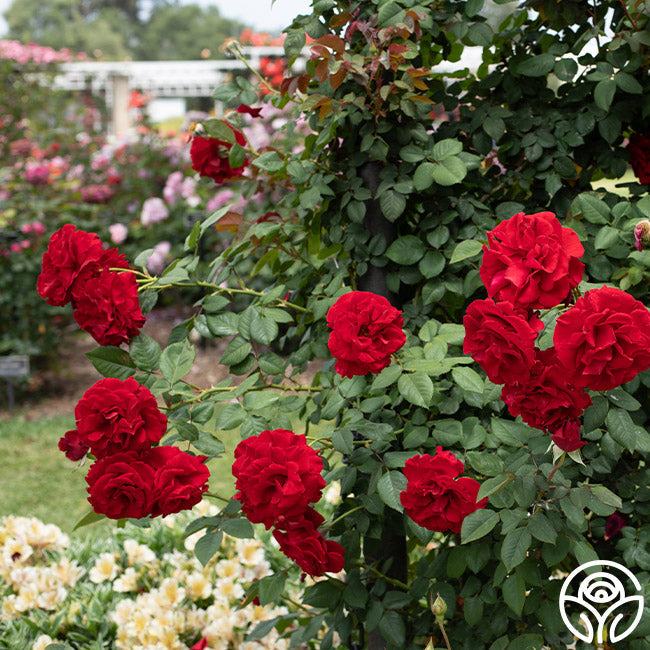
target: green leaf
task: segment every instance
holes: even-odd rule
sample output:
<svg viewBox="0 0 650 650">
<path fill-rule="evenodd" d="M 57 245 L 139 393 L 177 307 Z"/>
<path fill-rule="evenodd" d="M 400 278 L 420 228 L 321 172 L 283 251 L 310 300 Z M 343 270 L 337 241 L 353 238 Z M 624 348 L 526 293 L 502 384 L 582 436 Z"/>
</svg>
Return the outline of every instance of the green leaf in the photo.
<svg viewBox="0 0 650 650">
<path fill-rule="evenodd" d="M 472 18 L 480 12 L 483 6 L 484 0 L 468 0 L 465 6 L 465 13 L 468 17 Z"/>
<path fill-rule="evenodd" d="M 463 521 L 461 531 L 461 543 L 464 544 L 474 541 L 483 537 L 493 530 L 499 520 L 499 515 L 494 510 L 478 509 L 467 516 Z"/>
<path fill-rule="evenodd" d="M 456 155 L 462 152 L 463 148 L 462 143 L 454 139 L 444 139 L 434 144 L 432 156 L 436 162 L 441 162 L 448 158 Z"/>
<path fill-rule="evenodd" d="M 594 92 L 594 99 L 597 106 L 607 112 L 610 108 L 612 102 L 616 91 L 616 83 L 614 79 L 603 79 L 597 83 Z"/>
<path fill-rule="evenodd" d="M 427 189 L 433 184 L 433 171 L 436 165 L 432 162 L 424 161 L 415 170 L 413 178 L 414 189 L 417 191 L 422 191 Z"/>
<path fill-rule="evenodd" d="M 467 453 L 467 459 L 472 468 L 481 474 L 493 476 L 501 474 L 503 471 L 504 465 L 502 460 L 496 455 L 494 451 L 490 450 L 491 451 L 471 451 Z"/>
<path fill-rule="evenodd" d="M 406 490 L 407 484 L 407 479 L 400 471 L 390 471 L 382 475 L 377 484 L 377 489 L 381 499 L 387 505 L 401 513 L 404 509 L 400 500 L 400 493 Z"/>
<path fill-rule="evenodd" d="M 236 143 L 231 147 L 229 154 L 229 164 L 232 169 L 235 169 L 244 165 L 246 155 L 246 151 L 242 146 Z"/>
<path fill-rule="evenodd" d="M 607 250 L 619 242 L 619 231 L 615 228 L 608 226 L 603 226 L 598 232 L 594 240 L 594 248 L 597 250 Z"/>
<path fill-rule="evenodd" d="M 428 407 L 433 395 L 433 383 L 427 374 L 423 372 L 417 372 L 410 374 L 403 374 L 398 381 L 398 389 L 401 395 L 409 402 L 418 406 Z"/>
<path fill-rule="evenodd" d="M 548 518 L 541 512 L 537 512 L 528 522 L 528 529 L 533 536 L 540 541 L 555 544 L 557 537 L 557 533 Z"/>
<path fill-rule="evenodd" d="M 195 348 L 186 340 L 181 342 L 173 343 L 165 348 L 162 353 L 160 359 L 160 369 L 164 378 L 168 380 L 172 385 L 186 375 L 191 369 L 193 365 L 195 357 Z"/>
<path fill-rule="evenodd" d="M 218 531 L 207 531 L 196 543 L 194 549 L 195 555 L 204 568 L 220 547 L 223 535 L 221 531 L 217 530 Z"/>
<path fill-rule="evenodd" d="M 293 29 L 286 31 L 286 37 L 283 43 L 283 45 L 287 58 L 291 58 L 299 55 L 306 42 L 306 35 L 304 31 L 299 29 L 294 30 Z"/>
<path fill-rule="evenodd" d="M 245 394 L 243 400 L 243 406 L 245 410 L 255 412 L 263 412 L 268 411 L 269 408 L 278 402 L 279 398 L 279 394 L 271 389 L 260 391 L 250 391 Z"/>
<path fill-rule="evenodd" d="M 394 221 L 403 213 L 406 206 L 406 197 L 402 194 L 393 190 L 385 190 L 380 197 L 380 204 L 381 210 L 386 219 L 392 222 Z"/>
<path fill-rule="evenodd" d="M 485 132 L 497 142 L 499 141 L 505 132 L 505 121 L 501 118 L 488 115 L 483 122 L 482 127 Z"/>
<path fill-rule="evenodd" d="M 519 528 L 511 531 L 506 535 L 503 541 L 501 551 L 501 558 L 505 566 L 507 571 L 510 571 L 516 566 L 522 563 L 526 557 L 526 553 L 532 542 L 532 537 L 526 528 Z"/>
<path fill-rule="evenodd" d="M 465 177 L 467 173 L 467 168 L 464 162 L 459 157 L 448 157 L 440 163 L 435 163 L 432 172 L 433 179 L 440 185 L 445 186 L 450 186 L 461 182 Z"/>
<path fill-rule="evenodd" d="M 409 144 L 401 148 L 399 154 L 400 157 L 404 162 L 413 163 L 421 161 L 425 156 L 424 152 L 422 148 L 410 142 Z"/>
<path fill-rule="evenodd" d="M 254 538 L 255 534 L 252 524 L 247 519 L 240 517 L 230 518 L 225 519 L 221 522 L 220 529 L 225 533 L 233 537 L 240 538 L 246 538 L 250 539 Z"/>
<path fill-rule="evenodd" d="M 517 616 L 521 616 L 526 596 L 525 582 L 522 576 L 517 572 L 507 577 L 502 586 L 503 597 L 506 604 L 514 611 Z"/>
<path fill-rule="evenodd" d="M 230 144 L 235 144 L 236 141 L 234 131 L 227 123 L 222 120 L 213 118 L 204 121 L 203 126 L 208 137 L 217 139 Z"/>
<path fill-rule="evenodd" d="M 590 493 L 599 501 L 606 505 L 619 509 L 622 507 L 622 499 L 603 485 L 591 486 Z"/>
<path fill-rule="evenodd" d="M 578 196 L 571 208 L 572 212 L 577 212 L 584 215 L 585 219 L 591 223 L 598 224 L 607 224 L 610 212 L 610 208 L 604 201 L 594 194 L 584 193 Z"/>
<path fill-rule="evenodd" d="M 140 333 L 137 337 L 132 340 L 130 344 L 130 356 L 138 368 L 148 371 L 154 371 L 158 369 L 162 350 L 159 344 L 152 338 L 142 333 Z"/>
<path fill-rule="evenodd" d="M 486 47 L 490 47 L 494 35 L 490 26 L 486 23 L 474 23 L 469 29 L 468 33 L 468 37 L 472 44 L 479 46 Z"/>
<path fill-rule="evenodd" d="M 229 312 L 214 315 L 212 314 L 206 314 L 206 320 L 207 326 L 214 336 L 231 336 L 237 334 L 239 330 L 238 329 L 239 315 Z"/>
<path fill-rule="evenodd" d="M 260 580 L 258 596 L 259 597 L 260 605 L 265 606 L 269 604 L 278 602 L 283 592 L 286 579 L 286 573 L 282 572 L 279 572 L 274 575 L 264 577 Z"/>
<path fill-rule="evenodd" d="M 477 497 L 477 502 L 497 492 L 512 480 L 512 476 L 502 474 L 493 477 L 482 482 Z"/>
<path fill-rule="evenodd" d="M 405 626 L 402 617 L 395 611 L 385 611 L 379 622 L 379 629 L 382 635 L 393 647 L 400 648 L 405 648 Z"/>
<path fill-rule="evenodd" d="M 271 172 L 279 171 L 284 165 L 284 161 L 280 157 L 276 151 L 270 151 L 264 153 L 260 156 L 252 161 L 252 164 L 259 168 Z"/>
<path fill-rule="evenodd" d="M 239 336 L 237 336 L 230 341 L 220 361 L 223 365 L 232 366 L 242 362 L 252 350 L 252 344 Z"/>
<path fill-rule="evenodd" d="M 174 421 L 173 424 L 179 435 L 183 440 L 191 441 L 195 441 L 199 439 L 199 431 L 197 427 L 193 424 L 181 421 Z"/>
<path fill-rule="evenodd" d="M 511 642 L 507 645 L 507 650 L 541 650 L 545 641 L 542 636 L 538 634 L 524 634 L 519 636 L 518 636 Z"/>
<path fill-rule="evenodd" d="M 370 392 L 375 392 L 383 389 L 393 384 L 398 380 L 402 373 L 401 367 L 397 364 L 393 364 L 383 369 L 375 378 L 372 383 L 370 388 Z"/>
<path fill-rule="evenodd" d="M 462 389 L 466 391 L 482 393 L 485 385 L 483 380 L 477 372 L 468 367 L 452 368 L 452 376 L 455 383 Z"/>
<path fill-rule="evenodd" d="M 266 637 L 284 617 L 282 616 L 277 616 L 275 617 L 261 622 L 246 636 L 245 641 L 250 642 L 256 641 Z"/>
<path fill-rule="evenodd" d="M 555 64 L 555 57 L 551 54 L 546 53 L 530 57 L 529 57 L 518 64 L 516 72 L 524 76 L 533 77 L 539 77 L 548 74 L 553 68 Z"/>
<path fill-rule="evenodd" d="M 560 59 L 555 63 L 554 70 L 555 75 L 562 81 L 572 81 L 578 71 L 578 65 L 576 61 L 570 58 Z"/>
<path fill-rule="evenodd" d="M 423 241 L 418 237 L 414 235 L 404 235 L 391 243 L 385 254 L 391 261 L 401 265 L 411 265 L 415 264 L 422 258 L 426 251 L 426 247 Z"/>
<path fill-rule="evenodd" d="M 628 412 L 622 409 L 614 408 L 609 410 L 605 421 L 608 430 L 613 439 L 624 447 L 627 451 L 634 451 L 636 446 L 636 435 L 635 426 Z"/>
<path fill-rule="evenodd" d="M 193 446 L 200 452 L 210 457 L 218 456 L 224 453 L 225 448 L 222 442 L 206 431 L 200 431 L 198 440 L 192 442 Z"/>
<path fill-rule="evenodd" d="M 96 513 L 92 508 L 76 522 L 72 529 L 73 532 L 78 529 L 85 526 L 89 525 L 98 521 L 106 519 L 106 517 L 104 514 Z"/>
<path fill-rule="evenodd" d="M 480 253 L 483 248 L 483 242 L 476 240 L 464 240 L 457 244 L 453 252 L 450 262 L 452 264 L 474 256 Z"/>
<path fill-rule="evenodd" d="M 616 86 L 625 92 L 632 94 L 641 94 L 643 90 L 642 86 L 631 74 L 621 71 L 619 71 L 615 74 L 614 79 Z"/>
<path fill-rule="evenodd" d="M 113 346 L 102 346 L 85 354 L 98 372 L 107 378 L 116 378 L 124 380 L 135 374 L 135 366 L 128 353 L 120 348 Z"/>
<path fill-rule="evenodd" d="M 341 598 L 342 586 L 329 581 L 320 581 L 306 589 L 302 598 L 302 603 L 317 608 L 329 609 L 335 607 Z"/>
<path fill-rule="evenodd" d="M 256 314 L 257 317 L 252 320 L 250 333 L 253 339 L 254 340 L 264 345 L 269 345 L 277 338 L 279 331 L 278 325 L 275 319 L 270 316 Z"/>
<path fill-rule="evenodd" d="M 351 454 L 354 448 L 352 432 L 346 428 L 336 429 L 332 434 L 332 444 L 335 450 L 343 454 Z"/>
</svg>

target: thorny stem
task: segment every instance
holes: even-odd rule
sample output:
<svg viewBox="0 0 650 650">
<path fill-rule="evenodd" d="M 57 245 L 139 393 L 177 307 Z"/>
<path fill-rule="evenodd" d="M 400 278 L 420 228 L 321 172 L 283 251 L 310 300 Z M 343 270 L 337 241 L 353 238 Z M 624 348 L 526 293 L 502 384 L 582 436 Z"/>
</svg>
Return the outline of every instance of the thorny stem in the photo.
<svg viewBox="0 0 650 650">
<path fill-rule="evenodd" d="M 288 386 L 281 384 L 265 384 L 248 388 L 246 392 L 253 391 L 257 391 L 269 388 L 280 390 L 284 392 L 289 391 L 301 391 L 318 392 L 324 389 L 321 388 L 304 385 L 292 385 Z M 214 386 L 200 392 L 200 394 L 187 400 L 184 400 L 184 403 L 189 403 L 201 401 L 206 397 L 214 393 L 235 391 L 240 386 L 226 386 L 218 387 Z"/>
<path fill-rule="evenodd" d="M 369 567 L 370 571 L 376 575 L 386 580 L 386 581 L 407 591 L 409 589 L 408 585 L 396 579 L 387 576 L 383 574 L 374 567 Z"/>
<path fill-rule="evenodd" d="M 229 499 L 221 496 L 213 492 L 207 492 L 207 490 L 204 494 L 209 497 L 215 498 L 228 503 L 231 500 Z"/>
</svg>

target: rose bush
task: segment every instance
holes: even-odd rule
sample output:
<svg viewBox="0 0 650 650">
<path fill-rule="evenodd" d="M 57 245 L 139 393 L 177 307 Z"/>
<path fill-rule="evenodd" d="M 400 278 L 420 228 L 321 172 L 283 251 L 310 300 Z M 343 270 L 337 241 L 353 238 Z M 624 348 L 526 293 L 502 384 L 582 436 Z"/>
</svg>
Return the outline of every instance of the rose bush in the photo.
<svg viewBox="0 0 650 650">
<path fill-rule="evenodd" d="M 427 646 L 524 650 L 571 647 L 575 640 L 557 613 L 562 579 L 581 563 L 598 559 L 619 561 L 636 574 L 646 595 L 650 576 L 647 406 L 650 381 L 644 356 L 632 363 L 631 347 L 646 340 L 646 318 L 633 333 L 628 318 L 648 296 L 648 257 L 635 248 L 634 226 L 650 211 L 644 184 L 627 182 L 628 197 L 597 187 L 602 178 L 620 179 L 627 171 L 626 137 L 644 129 L 649 80 L 644 40 L 649 18 L 633 3 L 603 2 L 590 9 L 588 22 L 581 3 L 513 3 L 496 21 L 480 3 L 421 5 L 399 0 L 337 4 L 315 0 L 312 15 L 298 17 L 284 39 L 290 65 L 311 36 L 307 68 L 288 72 L 272 101 L 277 107 L 293 102 L 312 127 L 303 151 L 239 152 L 230 127 L 206 120 L 206 134 L 232 144 L 227 159 L 250 155 L 250 180 L 284 187 L 271 215 L 242 214 L 236 237 L 206 271 L 195 264 L 198 242 L 216 224 L 233 223 L 228 204 L 191 228 L 183 256 L 158 277 L 147 276 L 141 259 L 136 265 L 142 297 L 167 290 L 201 291 L 191 316 L 174 328 L 164 349 L 140 334 L 125 348 L 103 346 L 94 357 L 98 369 L 123 379 L 131 376 L 159 398 L 170 425 L 163 444 L 181 439 L 205 456 L 223 452 L 214 432 L 239 427 L 246 448 L 268 431 L 297 431 L 322 459 L 322 480 L 340 482 L 341 502 L 323 522 L 302 502 L 303 516 L 272 526 L 294 567 L 262 578 L 245 596 L 282 604 L 287 577 L 330 572 L 308 586 L 301 599 L 304 615 L 279 615 L 259 626 L 252 637 L 272 627 L 293 645 L 308 644 L 321 629 L 320 647 L 419 648 Z M 535 364 L 556 364 L 550 349 L 555 346 L 567 381 L 545 392 L 547 409 L 533 427 L 508 413 L 499 386 L 473 367 L 464 344 L 477 356 L 485 350 L 471 339 L 485 324 L 491 348 L 486 371 L 501 370 L 511 348 L 521 363 L 516 376 L 495 376 L 521 394 L 558 373 Z M 191 332 L 228 339 L 221 361 L 237 379 L 202 387 L 183 381 L 194 360 Z M 361 316 L 345 323 L 345 360 L 369 372 L 343 377 L 328 346 L 332 332 L 327 314 L 343 296 L 363 291 Z M 203 557 L 218 548 L 224 532 L 251 533 L 240 499 L 230 499 L 219 518 L 198 518 L 187 532 L 204 531 L 196 548 Z M 290 456 L 272 458 L 271 471 L 245 477 L 259 505 L 264 488 L 281 499 L 302 480 Z M 385 355 L 363 314 L 382 302 L 366 294 L 384 298 L 402 319 L 386 308 L 388 331 L 404 333 L 404 343 Z M 240 80 L 214 94 L 231 107 L 254 104 L 254 87 Z M 583 361 L 612 383 L 583 397 L 576 382 Z M 467 44 L 483 47 L 483 61 L 474 72 L 456 65 Z M 631 650 L 646 650 L 648 609 L 626 642 Z M 605 20 L 611 33 L 591 55 L 581 51 L 593 33 L 605 36 Z M 312 360 L 319 360 L 311 384 L 296 379 Z M 455 113 L 454 121 L 434 120 L 436 103 Z M 274 278 L 266 286 L 250 286 L 262 268 Z M 615 286 L 630 298 L 599 302 Z M 410 473 L 422 463 L 432 464 L 436 474 Z M 244 261 L 250 264 L 252 281 L 237 272 Z M 290 350 L 284 359 L 271 347 Z"/>
</svg>

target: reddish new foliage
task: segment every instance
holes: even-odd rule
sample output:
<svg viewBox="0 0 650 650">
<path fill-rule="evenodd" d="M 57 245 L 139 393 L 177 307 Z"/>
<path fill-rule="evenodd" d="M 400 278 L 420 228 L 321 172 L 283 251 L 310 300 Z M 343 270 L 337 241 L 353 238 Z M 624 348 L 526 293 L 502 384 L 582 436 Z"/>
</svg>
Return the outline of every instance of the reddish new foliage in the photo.
<svg viewBox="0 0 650 650">
<path fill-rule="evenodd" d="M 450 531 L 457 533 L 461 531 L 462 523 L 465 517 L 476 510 L 485 507 L 487 498 L 477 503 L 476 498 L 481 485 L 477 481 L 466 477 L 457 478 L 465 467 L 451 452 L 445 451 L 438 445 L 435 456 L 425 455 L 416 456 L 406 461 L 404 473 L 407 479 L 407 489 L 400 494 L 400 500 L 408 516 L 417 524 L 427 529 L 441 532 Z"/>
<path fill-rule="evenodd" d="M 378 373 L 391 363 L 391 355 L 404 345 L 406 337 L 402 329 L 403 319 L 401 312 L 392 306 L 386 298 L 369 292 L 353 291 L 340 297 L 330 309 L 327 315 L 327 324 L 332 329 L 327 347 L 336 359 L 335 371 L 345 377 L 369 373 Z"/>
<path fill-rule="evenodd" d="M 585 252 L 574 230 L 562 226 L 552 212 L 542 212 L 531 215 L 520 213 L 501 223 L 488 234 L 489 247 L 484 246 L 484 252 L 480 275 L 490 297 L 498 301 L 509 301 L 516 307 L 529 310 L 554 307 L 566 299 L 571 289 L 577 286 L 582 279 L 584 264 L 577 259 Z"/>
<path fill-rule="evenodd" d="M 558 317 L 553 339 L 558 358 L 571 376 L 573 384 L 595 390 L 609 390 L 633 379 L 637 374 L 650 368 L 650 314 L 644 305 L 625 292 L 610 286 L 589 291 L 575 302 L 573 307 Z"/>
</svg>

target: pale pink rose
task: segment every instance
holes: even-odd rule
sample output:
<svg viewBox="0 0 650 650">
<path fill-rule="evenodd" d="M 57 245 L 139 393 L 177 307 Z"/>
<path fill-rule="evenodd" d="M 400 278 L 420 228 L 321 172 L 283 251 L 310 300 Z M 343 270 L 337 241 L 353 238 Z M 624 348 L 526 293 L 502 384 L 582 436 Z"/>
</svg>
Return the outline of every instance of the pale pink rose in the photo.
<svg viewBox="0 0 650 650">
<path fill-rule="evenodd" d="M 162 241 L 155 246 L 153 252 L 146 262 L 148 271 L 156 275 L 160 274 L 166 265 L 165 260 L 171 249 L 171 244 L 167 241 Z"/>
<path fill-rule="evenodd" d="M 128 232 L 128 230 L 126 226 L 120 223 L 116 223 L 109 226 L 109 230 L 112 243 L 116 245 L 122 244 L 126 239 Z"/>
<path fill-rule="evenodd" d="M 141 219 L 141 223 L 145 226 L 162 221 L 168 218 L 170 212 L 162 199 L 157 197 L 153 197 L 146 200 L 142 206 Z"/>
</svg>

